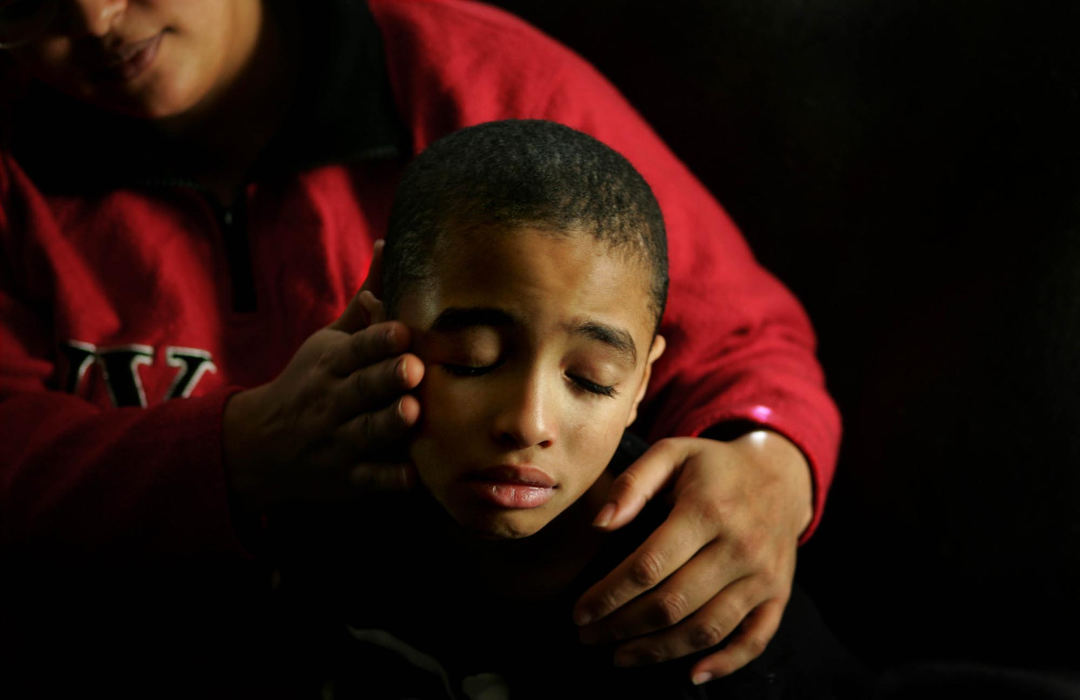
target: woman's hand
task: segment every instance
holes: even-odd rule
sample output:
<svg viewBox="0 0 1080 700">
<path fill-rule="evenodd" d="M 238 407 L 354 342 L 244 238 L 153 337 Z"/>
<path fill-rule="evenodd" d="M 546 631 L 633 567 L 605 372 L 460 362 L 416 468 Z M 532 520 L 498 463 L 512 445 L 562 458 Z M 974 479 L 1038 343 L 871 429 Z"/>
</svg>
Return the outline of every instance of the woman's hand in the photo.
<svg viewBox="0 0 1080 700">
<path fill-rule="evenodd" d="M 616 649 L 615 662 L 620 665 L 638 665 L 680 657 L 727 642 L 724 647 L 693 664 L 692 681 L 699 684 L 737 670 L 759 655 L 775 633 L 791 591 L 798 540 L 812 518 L 810 470 L 801 452 L 781 435 L 760 429 L 727 443 L 703 438 L 676 438 L 659 441 L 617 479 L 596 524 L 610 530 L 626 525 L 667 484 L 673 483 L 674 506 L 665 522 L 625 561 L 581 597 L 573 612 L 586 644 L 629 640 Z"/>
<path fill-rule="evenodd" d="M 346 500 L 364 491 L 408 488 L 416 482 L 414 467 L 406 461 L 403 437 L 419 418 L 420 405 L 415 397 L 406 394 L 420 383 L 425 369 L 419 358 L 406 352 L 410 342 L 409 329 L 398 321 L 383 321 L 382 307 L 371 291 L 380 273 L 382 243 L 377 243 L 368 279 L 337 321 L 309 336 L 280 375 L 270 383 L 234 395 L 227 404 L 224 417 L 225 464 L 228 480 L 239 509 L 254 514 L 287 500 Z"/>
</svg>

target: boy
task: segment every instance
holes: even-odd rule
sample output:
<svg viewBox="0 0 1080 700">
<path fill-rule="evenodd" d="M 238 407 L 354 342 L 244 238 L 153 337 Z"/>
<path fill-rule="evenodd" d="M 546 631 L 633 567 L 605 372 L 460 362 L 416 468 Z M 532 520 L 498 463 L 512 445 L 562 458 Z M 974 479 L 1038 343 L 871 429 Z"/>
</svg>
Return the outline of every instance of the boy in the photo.
<svg viewBox="0 0 1080 700">
<path fill-rule="evenodd" d="M 642 449 L 622 433 L 634 420 L 654 363 L 666 347 L 658 329 L 668 286 L 664 223 L 649 186 L 625 159 L 593 138 L 549 121 L 502 121 L 468 128 L 434 143 L 407 169 L 395 199 L 383 259 L 386 312 L 409 326 L 427 371 L 418 392 L 424 411 L 409 452 L 429 496 L 390 504 L 383 499 L 360 510 L 362 523 L 328 528 L 346 535 L 336 558 L 363 566 L 330 571 L 320 583 L 304 583 L 321 597 L 338 585 L 341 603 L 330 615 L 346 615 L 353 647 L 337 660 L 334 697 L 453 697 L 479 685 L 520 696 L 677 697 L 679 693 L 755 697 L 780 690 L 792 674 L 775 682 L 776 658 L 762 657 L 774 681 L 752 671 L 698 689 L 691 685 L 689 660 L 632 671 L 611 669 L 601 658 L 611 650 L 583 650 L 569 617 L 574 595 L 633 548 L 643 531 L 608 535 L 590 525 L 617 475 Z M 377 544 L 355 545 L 354 526 L 361 532 L 392 531 Z M 831 689 L 800 678 L 799 691 L 818 698 Z M 298 576 L 326 566 L 309 560 L 294 569 Z M 645 517 L 633 530 L 655 526 L 656 517 Z"/>
</svg>

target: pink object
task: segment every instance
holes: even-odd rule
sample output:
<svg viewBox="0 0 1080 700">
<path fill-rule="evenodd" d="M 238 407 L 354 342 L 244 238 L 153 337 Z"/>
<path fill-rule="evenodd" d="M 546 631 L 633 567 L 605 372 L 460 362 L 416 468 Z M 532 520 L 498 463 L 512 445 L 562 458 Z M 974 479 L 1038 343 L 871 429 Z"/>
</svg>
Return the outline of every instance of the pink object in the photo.
<svg viewBox="0 0 1080 700">
<path fill-rule="evenodd" d="M 758 405 L 754 407 L 750 412 L 753 418 L 762 422 L 767 422 L 772 415 L 773 411 L 767 407 Z"/>
</svg>

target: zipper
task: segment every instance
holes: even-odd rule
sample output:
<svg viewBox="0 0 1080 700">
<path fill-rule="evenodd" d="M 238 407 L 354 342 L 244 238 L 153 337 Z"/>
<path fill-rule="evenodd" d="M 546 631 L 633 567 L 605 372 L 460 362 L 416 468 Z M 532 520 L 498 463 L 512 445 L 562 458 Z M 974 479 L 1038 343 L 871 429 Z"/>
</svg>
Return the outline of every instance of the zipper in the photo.
<svg viewBox="0 0 1080 700">
<path fill-rule="evenodd" d="M 246 194 L 242 188 L 234 199 L 234 204 L 230 206 L 222 205 L 209 191 L 204 194 L 215 210 L 221 230 L 229 273 L 232 302 L 232 310 L 237 313 L 253 313 L 256 309 L 257 303 L 248 228 Z"/>
<path fill-rule="evenodd" d="M 210 208 L 219 228 L 225 253 L 230 285 L 232 309 L 236 313 L 253 313 L 257 307 L 257 302 L 248 227 L 246 186 L 242 185 L 235 191 L 232 206 L 224 205 L 212 191 L 191 179 L 180 177 L 156 177 L 145 180 L 144 186 L 168 189 L 183 188 L 197 193 Z"/>
</svg>

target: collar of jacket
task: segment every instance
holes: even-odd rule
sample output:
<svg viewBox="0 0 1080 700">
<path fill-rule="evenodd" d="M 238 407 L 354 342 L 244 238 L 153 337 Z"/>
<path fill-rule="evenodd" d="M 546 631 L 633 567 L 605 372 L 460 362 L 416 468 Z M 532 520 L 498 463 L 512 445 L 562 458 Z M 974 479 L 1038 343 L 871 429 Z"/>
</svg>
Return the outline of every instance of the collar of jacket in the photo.
<svg viewBox="0 0 1080 700">
<path fill-rule="evenodd" d="M 366 3 L 359 0 L 318 0 L 297 5 L 303 24 L 302 59 L 293 106 L 278 134 L 271 140 L 248 173 L 247 181 L 265 180 L 332 163 L 403 158 L 411 153 L 407 129 L 396 112 L 386 67 L 382 38 Z M 41 190 L 55 194 L 82 194 L 125 187 L 186 185 L 198 188 L 182 167 L 183 145 L 164 138 L 148 121 L 108 114 L 39 85 L 31 85 L 10 111 L 9 149 Z"/>
</svg>

